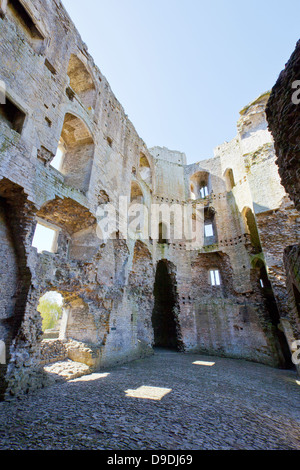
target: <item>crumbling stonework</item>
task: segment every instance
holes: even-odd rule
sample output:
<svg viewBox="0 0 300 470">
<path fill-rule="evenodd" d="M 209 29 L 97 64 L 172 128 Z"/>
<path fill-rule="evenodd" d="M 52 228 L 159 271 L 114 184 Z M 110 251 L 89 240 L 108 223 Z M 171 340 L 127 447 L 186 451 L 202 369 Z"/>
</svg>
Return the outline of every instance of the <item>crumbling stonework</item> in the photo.
<svg viewBox="0 0 300 470">
<path fill-rule="evenodd" d="M 299 112 L 300 42 L 298 41 L 295 50 L 286 65 L 285 69 L 281 72 L 277 81 L 273 88 L 266 110 L 269 127 L 273 137 L 277 156 L 277 162 L 282 183 L 298 211 L 300 210 L 300 177 L 299 134 L 300 125 Z M 293 344 L 292 350 L 296 352 L 299 339 L 300 323 L 300 260 L 299 256 L 300 246 L 300 235 L 298 231 L 296 240 L 287 238 L 285 243 L 287 246 L 284 252 L 283 261 L 286 274 L 286 281 L 288 296 L 286 296 L 286 291 L 282 291 L 282 298 L 286 304 L 284 319 L 285 329 L 290 344 Z M 291 217 L 299 222 L 299 212 L 290 213 L 290 217 L 285 220 L 285 226 L 291 224 Z M 286 238 L 287 230 L 282 230 L 282 236 Z"/>
<path fill-rule="evenodd" d="M 0 366 L 1 396 L 11 397 L 48 384 L 49 372 L 59 370 L 68 362 L 70 376 L 143 357 L 153 353 L 153 346 L 172 347 L 185 352 L 198 352 L 246 359 L 282 368 L 289 364 L 292 337 L 289 333 L 287 294 L 283 255 L 287 246 L 296 244 L 299 229 L 295 208 L 280 182 L 272 137 L 267 128 L 265 109 L 270 93 L 264 94 L 241 111 L 236 138 L 216 148 L 213 158 L 187 165 L 185 154 L 158 147 L 148 149 L 135 130 L 88 51 L 60 1 L 1 1 L 0 48 L 1 59 L 0 78 L 6 85 L 6 104 L 0 106 L 0 225 L 2 264 L 0 332 L 7 349 L 7 364 Z M 203 244 L 192 247 L 187 237 L 175 238 L 172 218 L 169 231 L 157 223 L 159 237 L 143 236 L 142 230 L 130 233 L 130 220 L 119 205 L 121 198 L 126 198 L 128 204 L 141 203 L 149 210 L 153 204 L 176 205 L 180 208 L 200 206 L 203 214 Z M 37 309 L 40 297 L 53 290 L 63 296 L 63 314 L 59 339 L 51 345 L 43 342 L 42 321 Z M 123 221 L 122 228 L 105 238 L 98 225 L 98 206 L 107 203 L 116 208 L 116 217 Z M 55 231 L 55 242 L 49 251 L 38 252 L 32 245 L 37 223 Z M 73 369 L 69 361 L 82 365 Z M 52 364 L 56 357 L 60 366 Z"/>
</svg>

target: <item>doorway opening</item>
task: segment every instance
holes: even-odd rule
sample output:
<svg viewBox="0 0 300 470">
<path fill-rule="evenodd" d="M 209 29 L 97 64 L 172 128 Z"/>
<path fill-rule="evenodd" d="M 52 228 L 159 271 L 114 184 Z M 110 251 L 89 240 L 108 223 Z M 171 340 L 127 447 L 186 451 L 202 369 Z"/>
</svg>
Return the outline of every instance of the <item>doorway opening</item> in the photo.
<svg viewBox="0 0 300 470">
<path fill-rule="evenodd" d="M 179 304 L 176 283 L 175 266 L 166 260 L 160 260 L 157 266 L 154 288 L 154 299 L 155 297 L 154 307 L 152 315 L 152 324 L 154 332 L 154 347 L 168 349 L 178 351 L 182 350 L 182 343 L 180 337 L 180 329 L 178 317 L 179 311 Z"/>
</svg>

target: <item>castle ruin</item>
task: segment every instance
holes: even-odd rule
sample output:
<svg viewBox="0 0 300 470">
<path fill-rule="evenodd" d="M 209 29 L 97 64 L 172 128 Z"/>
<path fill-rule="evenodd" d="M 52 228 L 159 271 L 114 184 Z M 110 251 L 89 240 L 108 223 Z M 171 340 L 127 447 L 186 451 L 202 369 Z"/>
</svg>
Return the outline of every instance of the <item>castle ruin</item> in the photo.
<svg viewBox="0 0 300 470">
<path fill-rule="evenodd" d="M 299 286 L 295 281 L 294 265 L 299 267 L 299 201 L 282 182 L 277 163 L 278 145 L 268 128 L 266 109 L 271 92 L 264 93 L 240 111 L 236 138 L 215 148 L 213 157 L 188 165 L 184 153 L 158 147 L 147 148 L 91 56 L 60 0 L 0 0 L 0 78 L 4 100 L 0 104 L 0 153 L 1 307 L 0 338 L 5 346 L 5 360 L 0 366 L 0 395 L 2 399 L 23 394 L 46 385 L 49 379 L 44 365 L 67 359 L 86 366 L 86 373 L 151 355 L 155 346 L 170 348 L 186 353 L 193 352 L 243 359 L 278 367 L 290 367 L 300 331 Z M 158 221 L 156 238 L 150 233 L 147 239 L 138 229 L 133 235 L 118 230 L 108 238 L 99 236 L 98 209 L 107 203 L 116 208 L 118 218 L 125 223 L 119 200 L 142 204 L 149 209 L 153 205 L 202 208 L 202 246 L 191 246 L 186 238 L 174 238 L 174 221 L 171 216 L 169 227 Z M 41 316 L 37 309 L 41 298 L 48 292 L 57 292 L 63 297 L 63 316 L 57 338 L 44 339 Z M 32 244 L 38 226 L 52 230 L 53 240 L 48 250 L 40 252 Z M 279 113 L 275 113 L 271 120 L 279 119 Z"/>
</svg>

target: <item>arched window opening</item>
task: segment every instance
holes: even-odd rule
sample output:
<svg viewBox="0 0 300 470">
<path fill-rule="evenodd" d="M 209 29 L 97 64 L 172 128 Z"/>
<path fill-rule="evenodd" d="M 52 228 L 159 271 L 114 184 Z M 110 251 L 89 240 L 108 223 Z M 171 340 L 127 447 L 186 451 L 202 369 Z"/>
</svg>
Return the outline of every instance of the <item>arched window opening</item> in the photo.
<svg viewBox="0 0 300 470">
<path fill-rule="evenodd" d="M 133 204 L 143 204 L 144 200 L 144 198 L 143 193 L 139 184 L 135 182 L 132 182 L 131 187 L 131 191 L 130 202 Z"/>
<path fill-rule="evenodd" d="M 207 197 L 208 197 L 211 192 L 210 183 L 210 176 L 208 172 L 204 171 L 200 171 L 191 176 L 190 181 L 190 183 L 191 199 L 195 200 L 199 199 L 203 199 Z"/>
<path fill-rule="evenodd" d="M 96 94 L 96 90 L 93 78 L 87 68 L 79 58 L 75 55 L 71 54 L 68 70 L 68 75 L 70 79 L 70 86 L 82 103 L 87 109 L 95 109 Z"/>
<path fill-rule="evenodd" d="M 134 238 L 136 238 L 137 233 L 138 234 L 142 235 L 145 225 L 144 199 L 143 193 L 139 184 L 135 182 L 132 182 L 131 187 L 130 204 L 128 210 L 128 234 Z"/>
<path fill-rule="evenodd" d="M 60 139 L 56 156 L 55 157 L 51 164 L 64 175 L 65 184 L 69 185 L 86 194 L 89 188 L 95 148 L 94 141 L 90 132 L 82 120 L 71 113 L 66 114 Z"/>
<path fill-rule="evenodd" d="M 234 171 L 230 168 L 225 171 L 224 175 L 226 186 L 226 188 L 227 192 L 231 192 L 235 185 L 235 181 L 233 172 Z"/>
<path fill-rule="evenodd" d="M 262 252 L 262 249 L 258 230 L 255 217 L 251 209 L 249 208 L 244 208 L 243 212 L 242 212 L 244 220 L 246 231 L 250 236 L 251 243 L 253 248 L 253 252 L 257 254 L 258 253 Z"/>
<path fill-rule="evenodd" d="M 141 155 L 139 168 L 139 172 L 140 176 L 144 182 L 150 186 L 152 185 L 152 177 L 151 168 L 148 160 L 146 156 L 142 154 Z"/>
</svg>

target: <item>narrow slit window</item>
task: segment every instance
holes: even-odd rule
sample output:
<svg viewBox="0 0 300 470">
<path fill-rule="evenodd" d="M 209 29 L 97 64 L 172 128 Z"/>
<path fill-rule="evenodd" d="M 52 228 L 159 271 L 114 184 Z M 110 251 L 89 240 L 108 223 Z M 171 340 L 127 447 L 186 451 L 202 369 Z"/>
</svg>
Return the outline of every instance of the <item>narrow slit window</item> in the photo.
<svg viewBox="0 0 300 470">
<path fill-rule="evenodd" d="M 56 249 L 57 239 L 58 234 L 57 230 L 50 228 L 38 223 L 35 232 L 32 244 L 33 247 L 37 248 L 39 254 L 45 251 L 52 253 L 55 253 Z"/>
<path fill-rule="evenodd" d="M 219 270 L 212 270 L 210 271 L 210 275 L 211 285 L 214 286 L 219 286 L 221 285 L 221 281 L 220 274 Z"/>
</svg>

